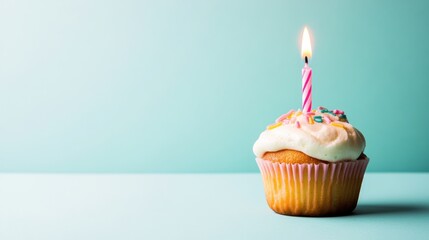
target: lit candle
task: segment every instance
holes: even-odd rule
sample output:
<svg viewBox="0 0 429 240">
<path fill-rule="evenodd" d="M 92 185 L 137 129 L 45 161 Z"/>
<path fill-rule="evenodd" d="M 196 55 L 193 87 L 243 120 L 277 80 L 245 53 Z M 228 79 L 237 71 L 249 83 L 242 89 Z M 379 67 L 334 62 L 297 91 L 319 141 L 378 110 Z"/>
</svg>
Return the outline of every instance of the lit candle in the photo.
<svg viewBox="0 0 429 240">
<path fill-rule="evenodd" d="M 305 27 L 302 38 L 301 55 L 303 59 L 304 57 L 305 63 L 304 67 L 302 70 L 302 110 L 304 113 L 309 112 L 311 112 L 312 108 L 312 70 L 308 65 L 308 60 L 312 55 L 312 51 L 309 33 L 307 27 Z"/>
</svg>

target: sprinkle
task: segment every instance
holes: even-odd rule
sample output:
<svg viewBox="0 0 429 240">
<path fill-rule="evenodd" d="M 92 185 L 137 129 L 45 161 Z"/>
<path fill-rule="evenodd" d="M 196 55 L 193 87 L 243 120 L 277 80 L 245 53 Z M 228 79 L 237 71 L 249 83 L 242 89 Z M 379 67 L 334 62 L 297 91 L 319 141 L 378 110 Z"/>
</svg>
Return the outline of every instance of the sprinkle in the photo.
<svg viewBox="0 0 429 240">
<path fill-rule="evenodd" d="M 316 109 L 313 109 L 311 112 L 315 113 L 316 111 Z"/>
<path fill-rule="evenodd" d="M 347 116 L 343 114 L 341 116 L 340 114 L 339 120 L 342 122 L 349 122 L 347 120 Z"/>
<path fill-rule="evenodd" d="M 334 122 L 330 123 L 331 126 L 334 126 L 339 127 L 344 129 L 344 126 L 342 124 Z"/>
<path fill-rule="evenodd" d="M 306 121 L 306 123 L 309 123 L 308 116 L 305 116 L 304 118 Z"/>
<path fill-rule="evenodd" d="M 334 116 L 336 116 L 336 114 L 334 112 L 327 109 L 323 109 L 325 110 L 321 110 L 321 113 L 328 113 Z"/>
<path fill-rule="evenodd" d="M 310 124 L 314 124 L 313 118 L 312 117 L 308 117 L 308 120 Z"/>
<path fill-rule="evenodd" d="M 297 111 L 299 112 L 296 112 L 296 117 L 300 116 L 301 114 L 302 116 L 302 112 L 301 111 Z"/>
<path fill-rule="evenodd" d="M 326 110 L 326 108 L 321 106 L 319 106 L 318 109 L 321 110 Z"/>
<path fill-rule="evenodd" d="M 344 114 L 344 111 L 335 109 L 336 110 L 331 111 L 335 114 Z"/>
<path fill-rule="evenodd" d="M 314 121 L 319 122 L 317 123 L 321 123 L 323 121 L 321 116 L 314 116 Z"/>
<path fill-rule="evenodd" d="M 281 115 L 278 119 L 277 117 L 276 122 L 280 122 L 287 118 L 286 114 Z"/>
<path fill-rule="evenodd" d="M 280 122 L 289 117 L 289 115 L 290 115 L 295 111 L 291 110 L 287 113 L 282 115 L 278 118 L 277 117 L 276 122 Z"/>
<path fill-rule="evenodd" d="M 275 123 L 266 127 L 268 128 L 266 129 L 271 130 L 278 127 L 282 125 L 282 122 L 277 122 L 279 123 Z"/>
<path fill-rule="evenodd" d="M 300 122 L 298 121 L 296 121 L 296 127 L 299 128 L 300 128 Z"/>
<path fill-rule="evenodd" d="M 304 115 L 311 116 L 316 114 L 313 112 L 308 112 L 303 114 L 306 114 Z"/>
<path fill-rule="evenodd" d="M 332 122 L 329 117 L 325 115 L 324 118 L 325 122 L 328 124 L 330 124 Z"/>
</svg>

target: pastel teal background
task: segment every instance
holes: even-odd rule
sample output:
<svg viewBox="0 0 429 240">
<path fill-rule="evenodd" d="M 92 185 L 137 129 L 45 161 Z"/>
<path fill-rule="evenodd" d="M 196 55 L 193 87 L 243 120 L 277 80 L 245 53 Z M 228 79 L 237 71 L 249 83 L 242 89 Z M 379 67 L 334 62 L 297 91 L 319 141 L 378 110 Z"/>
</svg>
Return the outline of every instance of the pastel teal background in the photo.
<svg viewBox="0 0 429 240">
<path fill-rule="evenodd" d="M 366 154 L 371 158 L 369 171 L 429 171 L 428 109 L 429 31 L 429 1 L 242 1 L 199 1 L 195 0 L 173 1 L 108 1 L 0 0 L 0 172 L 257 172 L 251 147 L 261 131 L 278 116 L 292 108 L 300 108 L 300 74 L 303 64 L 299 51 L 299 35 L 304 25 L 309 25 L 314 35 L 314 57 L 309 61 L 313 69 L 313 104 L 345 110 L 352 124 L 363 132 L 367 140 Z"/>
</svg>

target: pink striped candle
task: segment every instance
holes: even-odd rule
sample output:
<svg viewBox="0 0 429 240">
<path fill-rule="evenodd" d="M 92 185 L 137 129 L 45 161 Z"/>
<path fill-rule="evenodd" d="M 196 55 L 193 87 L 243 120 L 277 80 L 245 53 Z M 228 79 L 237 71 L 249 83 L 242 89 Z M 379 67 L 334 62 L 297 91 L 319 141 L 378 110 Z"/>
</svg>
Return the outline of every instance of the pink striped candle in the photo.
<svg viewBox="0 0 429 240">
<path fill-rule="evenodd" d="M 311 112 L 312 108 L 312 69 L 308 66 L 307 62 L 302 70 L 302 106 L 303 112 Z"/>
<path fill-rule="evenodd" d="M 312 50 L 311 46 L 310 37 L 307 27 L 305 27 L 304 30 L 302 37 L 301 55 L 305 60 L 305 64 L 303 69 L 302 70 L 302 110 L 304 113 L 311 112 L 312 108 L 312 70 L 308 65 L 308 59 L 311 58 L 312 54 Z"/>
</svg>

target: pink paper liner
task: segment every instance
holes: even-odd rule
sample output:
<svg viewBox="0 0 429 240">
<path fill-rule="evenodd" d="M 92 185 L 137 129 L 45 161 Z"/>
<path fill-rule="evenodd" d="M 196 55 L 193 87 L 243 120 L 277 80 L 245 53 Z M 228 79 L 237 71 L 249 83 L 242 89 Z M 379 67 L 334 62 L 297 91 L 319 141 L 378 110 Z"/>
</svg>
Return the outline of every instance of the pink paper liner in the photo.
<svg viewBox="0 0 429 240">
<path fill-rule="evenodd" d="M 268 205 L 276 212 L 281 214 L 307 216 L 321 216 L 346 214 L 352 212 L 356 206 L 363 178 L 369 159 L 365 158 L 354 161 L 312 164 L 299 164 L 279 163 L 256 158 L 263 180 L 265 193 Z"/>
</svg>

